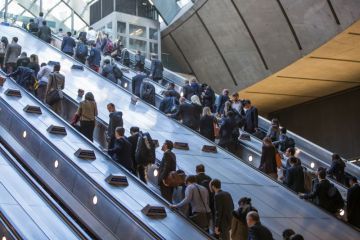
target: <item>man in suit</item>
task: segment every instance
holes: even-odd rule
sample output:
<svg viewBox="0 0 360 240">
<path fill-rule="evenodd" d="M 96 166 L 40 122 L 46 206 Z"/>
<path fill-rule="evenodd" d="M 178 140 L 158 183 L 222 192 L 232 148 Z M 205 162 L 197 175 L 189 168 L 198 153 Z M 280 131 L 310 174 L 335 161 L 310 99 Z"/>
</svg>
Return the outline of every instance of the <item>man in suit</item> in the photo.
<svg viewBox="0 0 360 240">
<path fill-rule="evenodd" d="M 177 108 L 179 104 L 179 103 L 175 96 L 170 96 L 170 92 L 166 91 L 164 94 L 164 98 L 161 101 L 159 106 L 159 110 L 164 113 L 167 114 L 173 113 L 176 112 Z"/>
<path fill-rule="evenodd" d="M 205 174 L 205 166 L 202 164 L 200 164 L 196 166 L 196 172 L 197 176 L 196 174 L 197 183 L 206 187 L 207 188 L 210 186 L 208 185 L 212 179 L 211 177 Z M 207 186 L 205 186 L 204 182 L 205 184 L 206 181 L 208 183 Z"/>
<path fill-rule="evenodd" d="M 360 209 L 359 205 L 360 199 L 360 187 L 357 181 L 357 177 L 351 177 L 349 181 L 350 185 L 350 188 L 348 189 L 347 196 L 347 210 L 348 222 L 353 225 L 359 228 L 360 228 Z"/>
<path fill-rule="evenodd" d="M 259 214 L 255 211 L 251 211 L 247 214 L 246 219 L 249 230 L 248 228 L 248 240 L 273 240 L 272 234 L 268 228 L 261 224 Z"/>
<path fill-rule="evenodd" d="M 157 59 L 157 57 L 156 55 L 152 55 L 151 59 L 152 59 L 151 65 L 150 76 L 154 81 L 159 83 L 160 79 L 161 81 L 163 77 L 163 65 L 161 61 Z"/>
<path fill-rule="evenodd" d="M 40 26 L 38 32 L 38 34 L 37 32 L 39 38 L 48 43 L 52 42 L 51 41 L 51 29 L 47 26 L 47 22 L 43 20 L 41 28 Z"/>
<path fill-rule="evenodd" d="M 170 187 L 165 184 L 165 181 L 169 174 L 171 172 L 176 170 L 176 157 L 174 153 L 172 151 L 173 147 L 173 143 L 169 140 L 166 140 L 163 145 L 162 147 L 162 151 L 164 151 L 164 154 L 160 165 L 158 171 L 158 184 L 160 187 L 160 191 L 163 198 L 164 198 L 171 203 L 172 203 L 172 201 L 173 187 Z"/>
<path fill-rule="evenodd" d="M 7 73 L 11 73 L 15 70 L 18 57 L 20 56 L 22 47 L 18 44 L 18 39 L 17 37 L 13 37 L 12 42 L 7 46 L 4 58 L 4 62 L 6 67 L 6 71 Z"/>
<path fill-rule="evenodd" d="M 236 140 L 238 136 L 238 127 L 236 122 L 235 115 L 233 111 L 229 111 L 226 116 L 221 122 L 220 127 L 220 131 L 219 136 L 220 134 L 219 146 L 220 146 L 229 150 L 232 151 L 235 149 L 236 144 Z"/>
<path fill-rule="evenodd" d="M 114 148 L 110 149 L 108 149 L 108 153 L 112 156 L 114 156 L 114 160 L 118 162 L 129 171 L 133 173 L 133 163 L 131 155 L 131 151 L 132 147 L 130 142 L 128 141 L 124 135 L 125 131 L 126 130 L 122 127 L 117 127 L 115 131 L 115 136 L 116 138 Z"/>
<path fill-rule="evenodd" d="M 132 148 L 131 152 L 134 169 L 134 173 L 137 177 L 137 164 L 135 160 L 135 155 L 138 142 L 139 136 L 139 131 L 140 131 L 139 127 L 131 127 L 130 130 L 130 136 L 127 138 L 130 143 L 131 143 L 132 147 Z M 145 183 L 146 181 L 144 177 L 146 176 L 142 176 L 142 179 Z"/>
<path fill-rule="evenodd" d="M 164 95 L 167 91 L 169 94 L 169 96 L 174 97 L 176 97 L 177 100 L 179 100 L 181 96 L 180 95 L 175 89 L 175 84 L 171 82 L 170 82 L 167 87 L 167 89 L 168 90 L 164 91 Z"/>
<path fill-rule="evenodd" d="M 249 100 L 244 100 L 243 105 L 244 103 L 244 108 L 245 114 L 244 119 L 245 117 L 244 126 L 244 131 L 245 131 L 251 134 L 255 133 L 258 128 L 258 112 L 257 108 L 251 105 L 251 101 Z"/>
<path fill-rule="evenodd" d="M 110 103 L 106 105 L 109 112 L 109 122 L 107 132 L 107 140 L 109 144 L 108 143 L 108 148 L 110 148 L 110 149 L 114 147 L 115 137 L 115 129 L 118 127 L 123 127 L 123 119 L 122 117 L 123 115 L 121 111 L 116 111 L 116 108 L 114 103 Z"/>
<path fill-rule="evenodd" d="M 189 80 L 185 80 L 185 84 L 182 88 L 182 92 L 183 96 L 184 97 L 188 100 L 190 101 L 192 94 L 193 96 L 192 92 L 192 88 L 191 88 Z"/>
<path fill-rule="evenodd" d="M 231 228 L 232 214 L 234 207 L 233 201 L 230 193 L 221 190 L 221 182 L 217 179 L 213 179 L 210 183 L 211 190 L 214 194 L 214 220 L 215 218 L 214 225 L 215 229 L 214 231 L 217 236 L 220 236 L 220 239 L 225 240 L 230 240 L 230 236 L 229 232 Z"/>
<path fill-rule="evenodd" d="M 136 95 L 138 97 L 140 97 L 140 93 L 141 85 L 144 79 L 148 77 L 143 73 L 139 72 L 138 73 L 138 74 L 133 77 L 132 80 L 132 93 Z"/>
<path fill-rule="evenodd" d="M 71 32 L 67 32 L 67 36 L 64 37 L 61 46 L 61 51 L 70 56 L 73 56 L 74 54 L 74 48 L 76 47 L 76 43 L 74 39 L 70 36 L 72 35 Z"/>
<path fill-rule="evenodd" d="M 177 112 L 173 114 L 168 114 L 168 117 L 169 116 L 176 119 L 181 120 L 184 125 L 196 131 L 199 129 L 200 123 L 200 116 L 202 111 L 202 107 L 200 105 L 192 103 L 191 104 L 187 103 L 186 104 L 186 99 L 182 96 L 179 101 L 180 101 L 180 104 Z"/>
<path fill-rule="evenodd" d="M 304 174 L 303 169 L 301 165 L 297 165 L 297 161 L 298 162 L 296 157 L 291 157 L 289 160 L 291 167 L 287 170 L 286 175 L 284 182 L 284 184 L 297 193 L 302 193 L 305 191 L 304 188 Z"/>
</svg>

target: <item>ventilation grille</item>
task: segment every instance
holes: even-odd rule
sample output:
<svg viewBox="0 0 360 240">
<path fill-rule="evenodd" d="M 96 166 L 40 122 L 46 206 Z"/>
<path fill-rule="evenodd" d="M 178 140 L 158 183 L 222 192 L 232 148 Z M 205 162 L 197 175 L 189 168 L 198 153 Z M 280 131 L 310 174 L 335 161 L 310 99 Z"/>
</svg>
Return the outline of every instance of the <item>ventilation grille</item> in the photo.
<svg viewBox="0 0 360 240">
<path fill-rule="evenodd" d="M 83 66 L 74 64 L 75 65 L 72 65 L 71 69 L 76 70 L 84 71 L 84 67 Z"/>
<path fill-rule="evenodd" d="M 27 105 L 23 110 L 28 113 L 41 114 L 42 114 L 41 108 L 39 106 L 35 106 Z"/>
<path fill-rule="evenodd" d="M 126 176 L 112 175 L 113 174 L 109 175 L 105 180 L 107 180 L 105 181 L 112 185 L 117 186 L 127 186 L 129 185 Z"/>
<path fill-rule="evenodd" d="M 188 143 L 179 142 L 175 142 L 174 144 L 174 148 L 176 149 L 185 150 L 189 150 L 189 146 Z"/>
<path fill-rule="evenodd" d="M 147 216 L 157 218 L 163 218 L 167 216 L 166 212 L 164 207 L 160 206 L 152 206 L 148 204 L 142 209 L 142 213 L 143 213 Z"/>
<path fill-rule="evenodd" d="M 217 149 L 216 146 L 204 145 L 202 149 L 203 152 L 212 153 L 217 153 Z"/>
<path fill-rule="evenodd" d="M 15 97 L 20 97 L 22 96 L 20 90 L 16 89 L 8 89 L 5 91 L 5 95 Z"/>
<path fill-rule="evenodd" d="M 87 160 L 95 160 L 96 158 L 96 156 L 93 150 L 88 150 L 78 149 L 74 154 L 76 157 Z"/>
<path fill-rule="evenodd" d="M 63 135 L 67 135 L 66 128 L 61 126 L 59 126 L 51 125 L 47 130 L 48 132 L 52 134 Z"/>
</svg>

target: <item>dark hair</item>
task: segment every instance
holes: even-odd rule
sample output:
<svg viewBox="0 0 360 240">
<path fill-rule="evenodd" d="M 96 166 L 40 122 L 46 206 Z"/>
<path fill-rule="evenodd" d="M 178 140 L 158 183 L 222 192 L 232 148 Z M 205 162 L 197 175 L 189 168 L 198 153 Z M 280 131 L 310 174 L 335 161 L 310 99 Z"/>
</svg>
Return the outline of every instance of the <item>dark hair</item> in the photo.
<svg viewBox="0 0 360 240">
<path fill-rule="evenodd" d="M 104 62 L 104 64 L 110 64 L 110 60 L 109 59 L 105 59 Z"/>
<path fill-rule="evenodd" d="M 284 240 L 289 240 L 291 236 L 293 236 L 295 234 L 294 230 L 290 229 L 285 229 L 282 234 Z"/>
<path fill-rule="evenodd" d="M 117 127 L 115 130 L 116 133 L 121 136 L 124 136 L 125 130 L 123 127 Z"/>
<path fill-rule="evenodd" d="M 72 34 L 71 32 L 67 32 L 67 34 L 69 37 L 73 35 Z"/>
<path fill-rule="evenodd" d="M 260 218 L 258 212 L 254 211 L 250 211 L 247 215 L 247 217 L 250 217 L 253 221 L 258 222 L 260 221 Z"/>
<path fill-rule="evenodd" d="M 9 42 L 8 41 L 7 37 L 3 36 L 2 38 L 1 36 L 1 41 L 5 46 L 6 47 L 7 47 Z"/>
<path fill-rule="evenodd" d="M 249 99 L 245 99 L 243 102 L 244 105 L 251 104 L 251 101 Z"/>
<path fill-rule="evenodd" d="M 271 122 L 272 122 L 273 125 L 273 123 L 278 126 L 280 125 L 278 118 L 277 120 L 277 118 L 273 118 Z"/>
<path fill-rule="evenodd" d="M 85 95 L 85 100 L 91 101 L 95 101 L 95 100 L 94 96 L 92 92 L 87 92 Z"/>
<path fill-rule="evenodd" d="M 108 102 L 107 107 L 111 107 L 115 108 L 115 104 L 113 103 L 109 103 Z"/>
<path fill-rule="evenodd" d="M 169 140 L 165 140 L 165 143 L 164 143 L 170 151 L 171 150 L 173 149 L 173 142 Z"/>
<path fill-rule="evenodd" d="M 197 179 L 195 175 L 188 175 L 185 180 L 185 183 L 196 183 L 197 181 Z"/>
<path fill-rule="evenodd" d="M 61 64 L 56 64 L 55 66 L 54 64 L 53 71 L 60 71 L 61 66 L 59 65 Z"/>
<path fill-rule="evenodd" d="M 292 156 L 294 156 L 296 152 L 295 148 L 291 147 L 290 147 L 287 149 Z"/>
<path fill-rule="evenodd" d="M 213 179 L 212 181 L 211 179 L 210 186 L 214 187 L 218 189 L 221 189 L 221 181 L 217 179 Z"/>
<path fill-rule="evenodd" d="M 289 163 L 293 164 L 297 164 L 298 160 L 296 157 L 290 157 L 289 159 Z"/>
<path fill-rule="evenodd" d="M 171 83 L 170 81 L 169 86 L 174 87 L 175 87 L 175 85 L 172 81 Z"/>
<path fill-rule="evenodd" d="M 342 160 L 339 154 L 335 153 L 332 155 L 332 160 Z"/>
<path fill-rule="evenodd" d="M 291 235 L 290 240 L 304 240 L 303 236 L 299 234 L 296 234 L 292 236 Z"/>
<path fill-rule="evenodd" d="M 133 133 L 138 133 L 140 131 L 139 127 L 134 126 L 130 128 L 130 132 Z"/>
<path fill-rule="evenodd" d="M 18 38 L 17 37 L 13 37 L 13 41 L 17 43 L 18 42 Z"/>
<path fill-rule="evenodd" d="M 47 24 L 47 23 L 44 19 L 44 21 L 42 21 L 42 23 L 45 27 Z"/>
<path fill-rule="evenodd" d="M 202 164 L 200 164 L 196 166 L 196 172 L 205 172 L 205 166 Z"/>
<path fill-rule="evenodd" d="M 40 67 L 41 66 L 42 67 L 48 65 L 45 63 L 41 63 Z"/>
<path fill-rule="evenodd" d="M 325 179 L 326 177 L 326 171 L 323 169 L 321 169 L 318 173 L 319 178 L 321 179 Z"/>
<path fill-rule="evenodd" d="M 349 179 L 349 181 L 351 181 L 355 183 L 357 183 L 357 177 L 353 176 L 350 176 Z"/>
<path fill-rule="evenodd" d="M 170 96 L 170 92 L 169 91 L 165 91 L 164 94 L 165 97 L 169 97 Z"/>
<path fill-rule="evenodd" d="M 41 17 L 43 17 L 44 13 L 43 15 L 43 12 L 40 12 L 39 15 Z"/>
<path fill-rule="evenodd" d="M 283 126 L 280 130 L 280 131 L 282 134 L 286 134 L 287 133 L 287 129 L 284 127 Z"/>
<path fill-rule="evenodd" d="M 244 197 L 242 198 L 238 201 L 239 206 L 241 203 L 247 204 L 251 204 L 251 198 Z"/>
<path fill-rule="evenodd" d="M 61 28 L 59 28 L 59 31 L 62 32 L 64 30 Z"/>
<path fill-rule="evenodd" d="M 227 114 L 228 117 L 233 117 L 235 115 L 233 111 L 228 111 Z"/>
</svg>

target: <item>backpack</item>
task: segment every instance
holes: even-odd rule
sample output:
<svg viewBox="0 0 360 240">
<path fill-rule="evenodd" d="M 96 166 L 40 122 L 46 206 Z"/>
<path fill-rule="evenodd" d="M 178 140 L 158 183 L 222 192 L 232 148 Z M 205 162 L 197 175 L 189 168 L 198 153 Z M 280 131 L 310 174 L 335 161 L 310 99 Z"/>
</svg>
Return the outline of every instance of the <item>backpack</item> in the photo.
<svg viewBox="0 0 360 240">
<path fill-rule="evenodd" d="M 123 74 L 120 68 L 115 65 L 113 67 L 113 71 L 114 75 L 117 79 L 121 79 L 123 76 Z"/>
<path fill-rule="evenodd" d="M 287 136 L 286 137 L 285 141 L 281 142 L 280 143 L 280 149 L 283 153 L 284 152 L 289 148 L 293 148 L 295 147 L 295 143 L 294 139 Z"/>
<path fill-rule="evenodd" d="M 149 133 L 144 133 L 140 132 L 137 134 L 139 134 L 136 148 L 135 153 L 135 163 L 143 165 L 154 164 L 155 162 L 156 155 L 155 154 L 155 145 Z"/>
<path fill-rule="evenodd" d="M 87 48 L 84 43 L 80 43 L 80 45 L 79 43 L 76 49 L 76 55 L 79 56 L 86 56 L 87 54 Z"/>
<path fill-rule="evenodd" d="M 140 94 L 140 98 L 149 103 L 153 105 L 155 104 L 155 88 L 151 83 L 147 82 L 143 82 L 141 85 Z"/>
<path fill-rule="evenodd" d="M 344 201 L 338 189 L 332 184 L 328 191 L 328 193 L 327 193 L 331 203 L 331 209 L 329 210 L 336 211 L 344 207 Z"/>
<path fill-rule="evenodd" d="M 105 51 L 105 53 L 112 53 L 114 48 L 113 42 L 109 39 L 108 38 L 104 49 Z"/>
<path fill-rule="evenodd" d="M 178 106 L 176 97 L 171 97 L 171 102 L 170 111 L 168 112 L 173 113 L 174 113 L 178 110 Z"/>
<path fill-rule="evenodd" d="M 123 56 L 123 60 L 129 60 L 130 58 L 129 51 L 125 49 L 124 52 Z"/>
</svg>

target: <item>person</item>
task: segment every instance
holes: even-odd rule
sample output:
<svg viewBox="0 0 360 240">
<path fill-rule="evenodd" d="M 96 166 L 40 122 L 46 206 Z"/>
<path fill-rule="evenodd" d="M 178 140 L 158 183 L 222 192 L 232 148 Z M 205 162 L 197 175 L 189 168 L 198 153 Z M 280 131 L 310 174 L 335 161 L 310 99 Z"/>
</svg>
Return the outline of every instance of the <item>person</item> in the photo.
<svg viewBox="0 0 360 240">
<path fill-rule="evenodd" d="M 58 31 L 59 32 L 55 35 L 59 38 L 61 39 L 59 40 L 62 40 L 64 36 L 64 33 L 62 28 L 59 28 Z"/>
<path fill-rule="evenodd" d="M 124 48 L 121 52 L 121 62 L 124 66 L 129 67 L 130 67 L 130 54 L 128 50 L 129 49 Z"/>
<path fill-rule="evenodd" d="M 109 34 L 105 34 L 105 38 L 102 40 L 101 51 L 103 52 L 104 56 L 109 56 L 113 52 L 114 46 L 112 41 L 109 37 Z"/>
<path fill-rule="evenodd" d="M 209 184 L 212 179 L 210 176 L 206 175 L 205 170 L 205 166 L 202 164 L 200 164 L 196 166 L 196 180 L 197 184 L 201 185 L 207 188 L 209 188 Z"/>
<path fill-rule="evenodd" d="M 97 47 L 96 49 L 96 44 L 94 41 L 91 45 L 91 48 L 90 53 L 87 59 L 89 67 L 96 72 L 99 72 L 101 60 L 101 53 L 99 49 Z"/>
<path fill-rule="evenodd" d="M 244 131 L 245 131 L 251 134 L 255 133 L 258 129 L 258 111 L 256 107 L 252 106 L 251 101 L 247 99 L 243 101 L 245 114 L 244 119 Z"/>
<path fill-rule="evenodd" d="M 4 64 L 5 54 L 8 44 L 8 40 L 4 35 L 2 38 L 1 36 L 0 47 L 0 69 L 4 69 Z"/>
<path fill-rule="evenodd" d="M 91 46 L 96 43 L 96 37 L 97 33 L 96 32 L 93 28 L 94 27 L 89 27 L 88 31 L 87 32 L 87 44 L 89 44 Z"/>
<path fill-rule="evenodd" d="M 13 77 L 17 83 L 31 93 L 34 94 L 35 74 L 33 70 L 27 67 L 24 67 L 20 66 L 13 72 L 9 74 L 7 74 L 7 77 Z"/>
<path fill-rule="evenodd" d="M 271 232 L 268 228 L 261 224 L 260 219 L 258 212 L 254 211 L 251 211 L 247 214 L 246 219 L 248 227 L 248 240 L 273 240 L 273 237 Z"/>
<path fill-rule="evenodd" d="M 12 42 L 7 46 L 4 58 L 4 61 L 7 73 L 11 73 L 15 70 L 18 57 L 20 56 L 22 48 L 18 43 L 18 39 L 17 37 L 13 37 L 12 40 Z"/>
<path fill-rule="evenodd" d="M 295 234 L 294 230 L 290 229 L 285 229 L 282 234 L 283 240 L 290 240 L 291 236 L 295 235 Z"/>
<path fill-rule="evenodd" d="M 176 97 L 177 100 L 179 100 L 181 96 L 175 89 L 175 84 L 173 82 L 169 82 L 167 88 L 165 92 L 164 90 L 164 95 L 167 92 L 169 92 L 169 96 L 174 97 Z"/>
<path fill-rule="evenodd" d="M 132 155 L 133 167 L 134 174 L 137 176 L 138 174 L 138 166 L 136 161 L 136 157 L 135 157 L 139 139 L 140 133 L 139 135 L 140 130 L 139 127 L 131 127 L 130 130 L 130 136 L 126 139 L 131 143 L 132 147 L 131 154 Z M 145 168 L 139 172 L 140 178 L 142 181 L 146 183 L 145 174 Z"/>
<path fill-rule="evenodd" d="M 290 240 L 304 240 L 304 237 L 303 236 L 299 234 L 296 234 L 292 236 L 291 235 Z"/>
<path fill-rule="evenodd" d="M 229 232 L 231 227 L 232 214 L 234 207 L 233 201 L 230 193 L 226 192 L 221 189 L 221 181 L 217 179 L 213 179 L 210 183 L 210 188 L 214 195 L 214 233 L 218 236 L 223 240 L 230 240 L 230 236 Z"/>
<path fill-rule="evenodd" d="M 36 17 L 34 23 L 35 21 L 35 23 L 38 27 L 38 28 L 42 27 L 44 19 L 44 13 L 42 12 L 40 12 L 38 17 Z"/>
<path fill-rule="evenodd" d="M 110 149 L 114 147 L 115 137 L 115 129 L 118 127 L 123 127 L 123 117 L 122 119 L 123 113 L 120 111 L 116 111 L 116 108 L 114 103 L 110 103 L 108 104 L 107 105 L 107 109 L 109 113 L 109 122 L 107 130 L 107 134 L 108 148 Z"/>
<path fill-rule="evenodd" d="M 122 51 L 124 48 L 124 47 L 121 40 L 122 40 L 120 37 L 114 45 L 114 48 L 112 53 L 111 56 L 112 57 L 116 60 L 115 61 L 121 62 L 122 58 L 121 60 L 122 54 L 121 56 Z"/>
<path fill-rule="evenodd" d="M 222 95 L 219 96 L 216 101 L 216 114 L 217 112 L 218 116 L 220 116 L 224 114 L 225 103 L 229 100 L 229 91 L 228 89 L 224 89 L 222 92 Z"/>
<path fill-rule="evenodd" d="M 185 194 L 185 198 L 179 203 L 174 205 L 170 205 L 171 208 L 180 208 L 186 205 L 190 204 L 191 208 L 191 212 L 190 219 L 197 225 L 204 230 L 208 232 L 211 212 L 209 205 L 209 195 L 207 189 L 201 185 L 197 184 L 196 176 L 192 175 L 188 175 L 185 180 L 186 185 Z"/>
<path fill-rule="evenodd" d="M 347 193 L 347 218 L 349 223 L 357 227 L 358 228 L 360 228 L 360 209 L 359 205 L 360 199 L 360 187 L 356 177 L 351 176 L 349 180 L 350 186 Z"/>
<path fill-rule="evenodd" d="M 215 93 L 211 86 L 205 84 L 204 86 L 204 90 L 202 94 L 202 105 L 205 107 L 209 107 L 212 112 L 214 111 L 214 107 L 216 99 Z"/>
<path fill-rule="evenodd" d="M 243 197 L 238 202 L 239 207 L 238 209 L 233 211 L 232 213 L 233 219 L 232 217 L 231 232 L 231 239 L 234 240 L 247 240 L 248 238 L 248 229 L 246 219 L 247 214 L 251 211 L 255 211 L 257 212 L 256 208 L 253 207 L 251 203 L 251 198 Z"/>
<path fill-rule="evenodd" d="M 38 84 L 39 84 L 37 91 L 37 97 L 43 102 L 45 102 L 45 95 L 47 87 L 49 81 L 49 77 L 52 71 L 52 68 L 45 63 L 42 63 L 39 71 L 37 75 L 37 78 L 39 82 Z"/>
<path fill-rule="evenodd" d="M 341 158 L 339 154 L 334 153 L 332 156 L 332 163 L 330 167 L 331 168 L 327 170 L 327 174 L 336 179 L 337 182 L 344 183 L 345 181 L 345 168 L 346 166 L 344 162 Z"/>
<path fill-rule="evenodd" d="M 228 111 L 227 116 L 224 116 L 220 124 L 219 141 L 218 145 L 222 147 L 231 151 L 235 150 L 236 143 L 239 133 L 237 123 L 236 125 L 235 115 L 232 111 Z"/>
<path fill-rule="evenodd" d="M 172 152 L 173 146 L 173 142 L 169 140 L 165 140 L 164 144 L 162 146 L 162 150 L 164 153 L 163 157 L 158 170 L 158 184 L 160 187 L 161 196 L 169 202 L 172 203 L 172 200 L 173 188 L 165 184 L 165 181 L 171 172 L 176 170 L 176 157 L 174 153 Z"/>
<path fill-rule="evenodd" d="M 190 99 L 192 95 L 191 91 L 192 91 L 190 84 L 190 81 L 189 80 L 185 80 L 185 83 L 183 87 L 182 88 L 182 93 L 183 97 L 187 98 L 186 99 L 190 101 Z"/>
<path fill-rule="evenodd" d="M 22 52 L 16 63 L 17 68 L 18 67 L 22 66 L 23 67 L 28 67 L 28 66 L 30 62 L 30 60 L 28 56 L 27 58 L 27 54 L 26 52 Z"/>
<path fill-rule="evenodd" d="M 289 148 L 295 148 L 295 143 L 294 139 L 293 139 L 288 136 L 287 135 L 287 129 L 284 127 L 283 126 L 280 130 L 279 140 L 274 142 L 273 142 L 275 146 L 278 146 L 280 151 L 283 152 L 284 152 Z"/>
<path fill-rule="evenodd" d="M 28 67 L 34 71 L 35 75 L 36 76 L 37 76 L 40 69 L 39 60 L 37 55 L 35 54 L 31 54 L 29 60 L 30 60 L 30 64 L 29 62 Z"/>
<path fill-rule="evenodd" d="M 190 100 L 193 95 L 197 95 L 200 99 L 201 93 L 201 86 L 198 84 L 196 79 L 194 77 L 192 80 L 191 78 L 190 85 L 190 94 L 187 95 L 190 97 Z"/>
<path fill-rule="evenodd" d="M 76 113 L 80 120 L 80 132 L 87 138 L 91 141 L 93 141 L 93 132 L 94 132 L 96 116 L 98 115 L 97 105 L 94 96 L 91 92 L 87 92 L 85 95 L 85 100 L 81 102 L 80 103 L 78 109 Z"/>
<path fill-rule="evenodd" d="M 142 55 L 140 50 L 138 50 L 136 55 L 135 56 L 135 70 L 138 71 L 142 72 L 144 71 L 145 61 L 145 56 Z"/>
<path fill-rule="evenodd" d="M 59 64 L 58 64 L 53 67 L 53 71 L 49 76 L 48 82 L 45 94 L 45 99 L 47 103 L 48 101 L 52 92 L 56 90 L 59 91 L 60 97 L 60 99 L 54 103 L 50 105 L 50 106 L 54 112 L 61 116 L 63 107 L 62 104 L 62 100 L 63 96 L 62 91 L 64 89 L 65 83 L 65 76 L 61 74 L 60 73 L 60 68 L 61 68 Z"/>
<path fill-rule="evenodd" d="M 153 54 L 151 57 L 151 63 L 150 74 L 150 78 L 154 80 L 155 82 L 159 83 L 160 79 L 161 81 L 163 77 L 163 65 L 161 61 L 157 59 L 157 55 Z"/>
<path fill-rule="evenodd" d="M 291 167 L 290 162 L 290 158 L 296 158 L 297 162 L 296 166 L 297 165 L 301 165 L 301 160 L 295 156 L 296 152 L 296 149 L 294 147 L 290 147 L 286 149 L 284 156 L 286 163 L 284 167 L 285 171 L 285 175 L 286 175 L 286 171 Z"/>
<path fill-rule="evenodd" d="M 141 84 L 140 89 L 140 98 L 151 105 L 155 106 L 155 88 L 154 86 L 149 79 L 144 79 Z"/>
<path fill-rule="evenodd" d="M 297 164 L 298 163 L 297 158 L 293 157 L 292 156 L 289 160 L 289 162 L 291 166 L 289 169 L 287 169 L 285 178 L 284 183 L 285 185 L 297 193 L 302 193 L 305 191 L 304 186 L 304 175 L 303 168 L 302 166 Z"/>
<path fill-rule="evenodd" d="M 116 139 L 114 147 L 108 150 L 109 155 L 114 156 L 114 160 L 119 163 L 126 169 L 131 172 L 133 172 L 133 162 L 131 156 L 131 152 L 132 146 L 131 144 L 124 135 L 126 130 L 122 127 L 117 127 L 115 130 L 115 135 Z"/>
<path fill-rule="evenodd" d="M 277 173 L 276 154 L 276 150 L 270 138 L 269 137 L 265 137 L 263 141 L 262 151 L 261 160 L 259 168 L 261 171 L 267 174 L 271 177 L 275 179 L 277 179 Z"/>
<path fill-rule="evenodd" d="M 87 32 L 81 31 L 78 36 L 77 39 L 80 41 L 85 43 L 86 45 L 87 41 Z"/>
<path fill-rule="evenodd" d="M 266 136 L 271 138 L 272 142 L 275 142 L 279 140 L 280 132 L 280 124 L 278 119 L 274 118 L 273 120 L 272 118 L 271 125 L 268 130 Z"/>
<path fill-rule="evenodd" d="M 35 35 L 38 33 L 39 28 L 37 24 L 35 23 L 34 19 L 30 19 L 28 24 L 27 25 L 26 29 L 31 33 Z"/>
<path fill-rule="evenodd" d="M 138 97 L 140 97 L 140 93 L 141 85 L 144 79 L 147 78 L 146 74 L 139 72 L 132 78 L 132 93 Z"/>
<path fill-rule="evenodd" d="M 179 103 L 175 96 L 170 96 L 170 92 L 167 91 L 163 94 L 165 95 L 163 99 L 161 101 L 159 106 L 159 110 L 164 113 L 166 114 L 170 114 L 176 112 L 178 108 L 179 104 Z"/>
<path fill-rule="evenodd" d="M 184 125 L 196 131 L 199 129 L 200 121 L 200 117 L 202 110 L 201 105 L 197 104 L 199 103 L 199 99 L 197 96 L 193 96 L 191 104 L 185 102 L 185 98 L 181 97 L 179 102 L 181 103 L 177 112 L 173 114 L 168 114 L 170 117 L 181 120 Z"/>
<path fill-rule="evenodd" d="M 299 193 L 300 198 L 307 199 L 317 199 L 314 203 L 321 207 L 322 208 L 332 213 L 334 213 L 337 209 L 335 210 L 333 205 L 333 201 L 329 195 L 329 191 L 332 186 L 332 184 L 326 178 L 326 173 L 325 169 L 320 169 L 318 172 L 318 183 L 315 184 L 312 192 L 307 194 L 301 193 Z"/>
<path fill-rule="evenodd" d="M 105 59 L 104 62 L 104 64 L 102 68 L 102 72 L 101 75 L 105 77 L 111 81 L 117 84 L 117 80 L 114 73 L 113 68 L 114 70 L 114 65 L 112 64 L 111 63 L 110 59 Z"/>
<path fill-rule="evenodd" d="M 47 26 L 47 22 L 46 21 L 42 21 L 42 26 L 40 27 L 39 28 L 37 36 L 42 40 L 48 43 L 51 43 L 51 38 L 52 40 L 51 33 L 51 29 Z"/>
<path fill-rule="evenodd" d="M 61 47 L 61 51 L 70 56 L 73 56 L 74 54 L 74 49 L 76 46 L 75 40 L 70 36 L 72 36 L 71 32 L 67 32 L 67 36 L 64 37 L 62 41 Z"/>
<path fill-rule="evenodd" d="M 217 121 L 215 117 L 213 116 L 209 107 L 204 107 L 200 121 L 200 134 L 208 139 L 212 141 L 215 141 L 215 136 L 214 125 L 217 124 Z"/>
<path fill-rule="evenodd" d="M 85 43 L 84 39 L 81 39 L 78 43 L 76 47 L 75 55 L 75 59 L 84 64 L 86 63 L 86 61 L 88 54 L 88 48 L 86 44 Z"/>
</svg>

